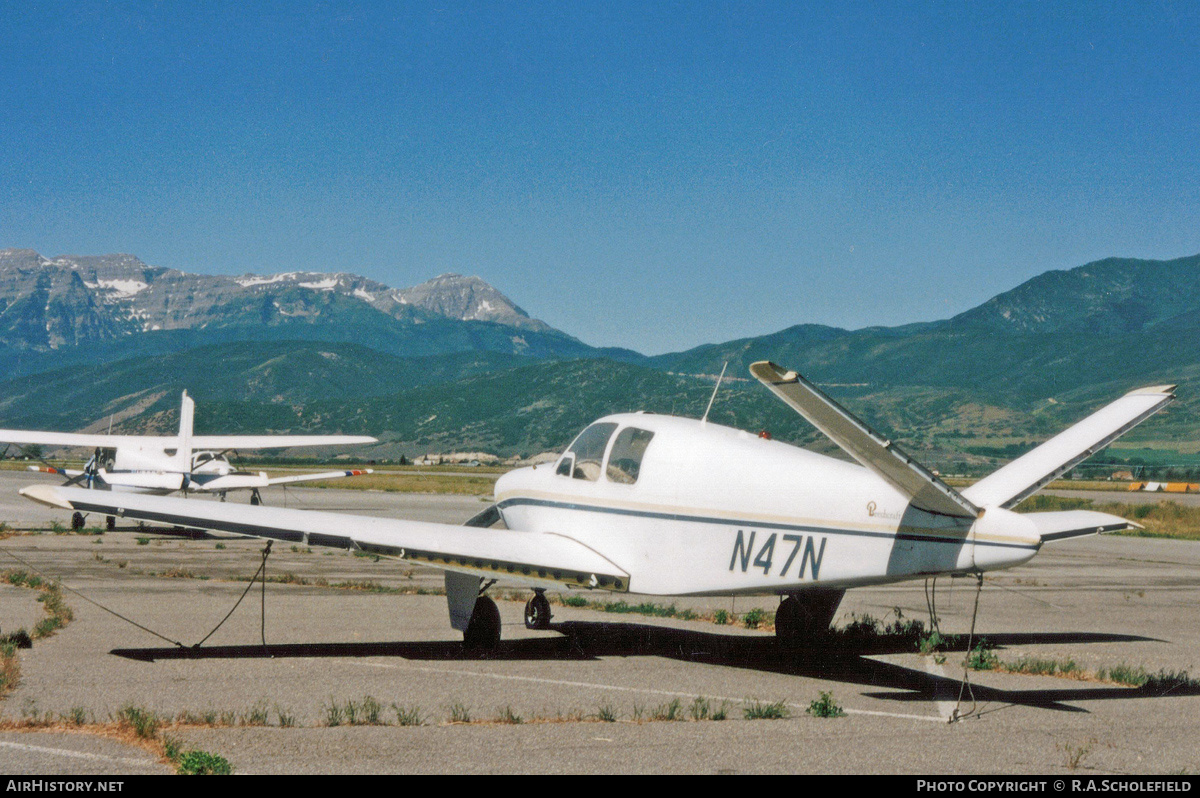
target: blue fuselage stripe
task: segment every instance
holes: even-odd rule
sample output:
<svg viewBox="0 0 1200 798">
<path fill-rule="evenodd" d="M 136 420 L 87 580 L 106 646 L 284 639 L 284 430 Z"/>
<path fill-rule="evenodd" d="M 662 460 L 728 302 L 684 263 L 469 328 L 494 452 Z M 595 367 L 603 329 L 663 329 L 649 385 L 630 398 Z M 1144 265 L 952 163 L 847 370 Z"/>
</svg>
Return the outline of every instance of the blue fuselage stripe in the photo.
<svg viewBox="0 0 1200 798">
<path fill-rule="evenodd" d="M 496 506 L 502 511 L 508 507 L 527 506 L 545 507 L 583 512 L 617 515 L 668 521 L 733 526 L 747 528 L 781 530 L 833 535 L 840 535 L 920 542 L 961 545 L 967 542 L 966 538 L 952 538 L 912 533 L 892 533 L 863 530 L 780 523 L 650 511 L 630 508 L 620 508 L 578 503 L 526 498 L 512 498 L 498 502 Z M 1032 550 L 1038 550 L 1038 545 L 984 541 L 975 541 L 973 545 Z"/>
</svg>

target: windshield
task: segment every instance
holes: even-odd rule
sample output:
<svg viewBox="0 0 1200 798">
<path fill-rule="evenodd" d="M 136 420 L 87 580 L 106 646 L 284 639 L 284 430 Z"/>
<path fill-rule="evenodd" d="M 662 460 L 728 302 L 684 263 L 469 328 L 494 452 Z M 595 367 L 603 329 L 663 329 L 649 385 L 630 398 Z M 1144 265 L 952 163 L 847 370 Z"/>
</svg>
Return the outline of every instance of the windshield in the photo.
<svg viewBox="0 0 1200 798">
<path fill-rule="evenodd" d="M 618 424 L 607 422 L 593 424 L 585 429 L 575 440 L 568 449 L 556 470 L 557 474 L 595 482 L 600 476 L 603 456 L 608 441 Z"/>
</svg>

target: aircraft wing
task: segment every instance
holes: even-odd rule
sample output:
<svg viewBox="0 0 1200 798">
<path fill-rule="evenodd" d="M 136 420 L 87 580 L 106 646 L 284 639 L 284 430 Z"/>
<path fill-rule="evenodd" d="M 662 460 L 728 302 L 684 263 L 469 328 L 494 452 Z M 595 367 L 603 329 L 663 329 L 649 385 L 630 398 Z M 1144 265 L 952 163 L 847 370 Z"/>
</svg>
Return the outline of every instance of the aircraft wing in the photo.
<svg viewBox="0 0 1200 798">
<path fill-rule="evenodd" d="M 334 471 L 310 474 L 293 475 L 268 478 L 268 485 L 288 484 L 309 481 L 325 480 L 366 475 L 373 473 L 373 469 L 350 470 Z"/>
<path fill-rule="evenodd" d="M 482 528 L 325 512 L 99 491 L 34 484 L 19 491 L 24 497 L 49 506 L 193 528 L 199 528 L 312 546 L 356 549 L 426 565 L 448 571 L 487 578 L 503 578 L 546 587 L 590 587 L 623 592 L 629 589 L 629 573 L 592 549 L 562 534 Z"/>
<path fill-rule="evenodd" d="M 861 464 L 875 473 L 909 498 L 912 506 L 936 514 L 966 518 L 977 518 L 980 509 L 894 444 L 870 428 L 800 375 L 767 361 L 759 361 L 750 366 L 751 374 Z"/>
<path fill-rule="evenodd" d="M 144 447 L 148 444 L 159 444 L 163 449 L 179 446 L 179 437 L 173 436 L 113 435 L 0 429 L 0 442 L 19 444 L 32 444 L 94 448 Z M 265 449 L 376 443 L 378 439 L 369 436 L 333 435 L 273 435 L 239 436 L 191 436 L 191 445 L 193 449 L 227 450 L 232 449 Z"/>
<path fill-rule="evenodd" d="M 49 432 L 29 430 L 16 430 L 0 429 L 0 442 L 19 444 L 32 444 L 89 448 L 115 448 L 125 446 L 135 446 L 153 442 L 162 442 L 164 449 L 177 444 L 177 439 L 173 437 L 120 435 Z"/>
<path fill-rule="evenodd" d="M 363 470 L 343 470 L 293 475 L 271 478 L 264 472 L 234 472 L 226 474 L 194 473 L 189 476 L 188 488 L 192 490 L 216 493 L 237 490 L 251 490 L 275 485 L 295 483 L 307 481 L 336 479 L 373 473 L 372 468 Z"/>
<path fill-rule="evenodd" d="M 86 472 L 76 469 L 62 469 L 50 466 L 27 466 L 27 470 L 34 472 L 46 473 L 69 477 L 81 476 Z"/>
<path fill-rule="evenodd" d="M 191 436 L 192 449 L 228 450 L 233 449 L 265 449 L 356 444 L 369 444 L 378 442 L 376 438 L 368 436 L 330 435 L 279 435 L 227 436 Z"/>
</svg>

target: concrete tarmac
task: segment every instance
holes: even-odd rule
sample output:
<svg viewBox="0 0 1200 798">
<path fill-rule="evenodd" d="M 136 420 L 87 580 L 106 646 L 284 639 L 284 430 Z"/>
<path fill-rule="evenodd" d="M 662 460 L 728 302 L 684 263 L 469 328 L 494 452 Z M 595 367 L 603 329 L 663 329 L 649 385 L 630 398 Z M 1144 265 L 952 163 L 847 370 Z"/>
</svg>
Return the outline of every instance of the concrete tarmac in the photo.
<svg viewBox="0 0 1200 798">
<path fill-rule="evenodd" d="M 291 582 L 267 584 L 264 603 L 258 586 L 201 649 L 192 649 L 235 604 L 261 560 L 262 541 L 186 540 L 131 528 L 102 535 L 21 535 L 0 541 L 3 568 L 34 568 L 63 581 L 75 618 L 66 628 L 20 652 L 20 683 L 0 704 L 1 717 L 16 724 L 81 715 L 103 723 L 129 705 L 193 723 L 167 731 L 182 744 L 225 756 L 239 773 L 760 773 L 1174 773 L 1200 770 L 1200 694 L 1186 689 L 1158 695 L 1095 681 L 972 671 L 964 689 L 961 652 L 949 652 L 942 663 L 901 646 L 855 655 L 782 653 L 769 633 L 738 627 L 555 606 L 551 631 L 526 631 L 522 621 L 523 597 L 500 601 L 504 640 L 497 653 L 466 655 L 448 624 L 444 597 L 415 592 L 441 588 L 441 573 L 397 562 L 275 544 L 267 574 Z M 1029 565 L 988 576 L 980 595 L 976 628 L 1007 662 L 1026 656 L 1070 660 L 1086 670 L 1123 665 L 1200 674 L 1200 629 L 1195 621 L 1200 592 L 1200 544 L 1113 536 L 1049 544 Z M 148 772 L 167 769 L 136 745 L 62 730 L 0 733 L 0 769 L 7 773 Z M 288 491 L 288 505 L 460 522 L 486 505 L 477 498 L 308 489 Z M 926 618 L 925 585 L 917 583 L 849 591 L 838 616 Z M 39 476 L 0 472 L 0 518 L 13 526 L 69 522 L 65 515 L 9 496 Z M 941 579 L 935 594 L 944 632 L 967 633 L 977 597 L 973 579 Z M 0 629 L 31 628 L 42 615 L 34 591 L 0 583 Z M 767 597 L 673 601 L 680 608 L 775 609 L 776 599 Z M 789 719 L 746 720 L 745 709 L 757 702 L 784 702 Z M 845 718 L 817 718 L 804 711 L 826 691 L 846 711 Z M 698 696 L 729 714 L 725 721 L 689 719 Z M 334 587 L 354 581 L 413 591 L 406 594 Z M 83 596 L 160 634 L 159 638 L 84 600 Z M 422 726 L 397 726 L 398 712 L 419 715 Z M 373 714 L 388 726 L 349 725 Z M 659 720 L 677 700 L 679 721 Z M 968 719 L 947 723 L 955 708 Z"/>
</svg>

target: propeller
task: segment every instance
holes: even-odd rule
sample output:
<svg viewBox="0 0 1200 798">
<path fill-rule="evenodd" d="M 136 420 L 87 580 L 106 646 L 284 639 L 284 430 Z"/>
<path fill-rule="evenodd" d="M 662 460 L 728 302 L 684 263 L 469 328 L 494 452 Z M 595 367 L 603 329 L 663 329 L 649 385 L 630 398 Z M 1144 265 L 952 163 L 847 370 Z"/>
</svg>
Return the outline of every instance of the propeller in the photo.
<svg viewBox="0 0 1200 798">
<path fill-rule="evenodd" d="M 78 485 L 86 480 L 86 489 L 92 489 L 96 480 L 99 478 L 99 462 L 102 455 L 101 449 L 98 446 L 94 451 L 92 457 L 85 465 L 81 474 L 67 480 L 64 486 Z"/>
</svg>

